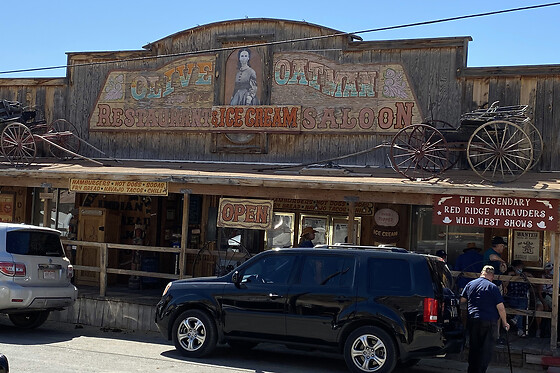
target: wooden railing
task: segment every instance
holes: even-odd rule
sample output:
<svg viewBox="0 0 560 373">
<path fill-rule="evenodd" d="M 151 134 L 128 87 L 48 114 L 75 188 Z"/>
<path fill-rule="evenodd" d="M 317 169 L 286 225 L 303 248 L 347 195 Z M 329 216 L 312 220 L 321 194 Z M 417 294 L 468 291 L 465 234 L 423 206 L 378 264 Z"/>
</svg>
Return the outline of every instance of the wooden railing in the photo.
<svg viewBox="0 0 560 373">
<path fill-rule="evenodd" d="M 533 286 L 541 285 L 545 284 L 552 285 L 553 283 L 553 279 L 549 279 L 532 277 L 527 276 L 526 278 L 518 275 L 514 276 L 506 275 L 495 275 L 493 279 L 498 280 L 505 282 L 529 282 Z M 510 308 L 506 308 L 506 312 L 510 314 L 532 316 L 545 318 L 552 319 L 552 311 L 521 310 Z M 479 278 L 481 273 L 452 271 L 452 275 L 456 278 L 460 276 L 467 278 Z M 535 292 L 537 291 L 535 288 Z"/>
<path fill-rule="evenodd" d="M 137 276 L 174 280 L 184 278 L 189 278 L 194 276 L 186 274 L 187 255 L 200 255 L 200 266 L 203 267 L 207 264 L 215 265 L 214 260 L 224 259 L 221 255 L 225 255 L 225 260 L 232 261 L 246 257 L 241 253 L 225 253 L 214 250 L 185 249 L 168 247 L 129 245 L 125 244 L 93 242 L 61 239 L 64 247 L 76 246 L 76 250 L 81 250 L 81 247 L 94 247 L 98 248 L 99 262 L 99 266 L 89 266 L 72 263 L 75 271 L 86 271 L 99 273 L 99 291 L 101 296 L 105 296 L 107 291 L 107 275 L 111 274 Z M 109 249 L 164 253 L 171 253 L 179 256 L 179 274 L 116 268 L 109 267 L 108 258 L 108 251 Z M 203 276 L 213 274 L 212 270 L 206 272 L 202 268 L 201 272 Z M 210 255 L 210 260 L 204 258 Z"/>
<path fill-rule="evenodd" d="M 108 249 L 144 251 L 151 252 L 181 254 L 182 249 L 169 247 L 145 246 L 131 245 L 111 243 L 105 243 L 84 241 L 68 240 L 63 239 L 62 242 L 65 247 L 72 246 L 76 246 L 76 250 L 80 250 L 82 246 L 93 247 L 98 248 L 99 260 L 99 266 L 90 266 L 75 264 L 73 263 L 74 270 L 96 272 L 100 273 L 99 280 L 100 295 L 105 297 L 107 288 L 107 274 L 116 274 L 156 278 L 160 278 L 174 280 L 181 278 L 181 276 L 177 274 L 127 269 L 112 268 L 108 267 Z M 199 250 L 193 249 L 186 249 L 182 251 L 187 254 L 197 254 Z M 182 276 L 184 278 L 191 276 Z"/>
</svg>

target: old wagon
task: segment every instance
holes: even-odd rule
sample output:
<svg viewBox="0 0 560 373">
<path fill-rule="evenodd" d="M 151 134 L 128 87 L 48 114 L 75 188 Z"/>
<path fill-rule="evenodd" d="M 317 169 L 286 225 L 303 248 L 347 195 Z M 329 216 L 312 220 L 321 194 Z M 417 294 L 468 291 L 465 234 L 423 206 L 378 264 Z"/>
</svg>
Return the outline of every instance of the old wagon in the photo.
<svg viewBox="0 0 560 373">
<path fill-rule="evenodd" d="M 98 150 L 80 138 L 76 126 L 64 119 L 58 119 L 50 123 L 43 119 L 37 108 L 25 107 L 16 101 L 0 100 L 0 149 L 4 157 L 15 167 L 29 166 L 35 160 L 40 151 L 39 144 L 44 142 L 45 146 L 44 151 L 61 160 L 77 157 L 87 159 L 96 163 L 100 162 L 79 155 L 80 145 L 84 143 Z"/>
<path fill-rule="evenodd" d="M 428 180 L 455 166 L 466 154 L 466 161 L 472 170 L 483 179 L 494 182 L 510 182 L 518 178 L 537 164 L 543 151 L 543 143 L 541 134 L 531 121 L 527 105 L 508 106 L 500 107 L 498 102 L 494 102 L 489 108 L 477 110 L 461 115 L 460 124 L 456 127 L 444 121 L 438 120 L 429 120 L 419 124 L 413 124 L 405 127 L 395 134 L 390 145 L 389 156 L 393 169 L 411 180 Z"/>
</svg>

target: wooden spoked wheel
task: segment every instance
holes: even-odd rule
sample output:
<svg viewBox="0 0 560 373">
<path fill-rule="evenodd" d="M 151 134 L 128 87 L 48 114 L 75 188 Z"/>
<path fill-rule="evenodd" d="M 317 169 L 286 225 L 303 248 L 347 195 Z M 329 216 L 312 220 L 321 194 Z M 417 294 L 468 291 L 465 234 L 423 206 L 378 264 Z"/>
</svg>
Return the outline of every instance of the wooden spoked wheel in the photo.
<svg viewBox="0 0 560 373">
<path fill-rule="evenodd" d="M 79 153 L 80 147 L 80 140 L 76 126 L 64 119 L 56 119 L 49 127 L 46 137 L 54 143 L 74 153 Z M 51 145 L 49 148 L 50 153 L 55 157 L 62 160 L 75 158 L 75 156 L 63 150 Z"/>
<path fill-rule="evenodd" d="M 396 171 L 411 180 L 428 180 L 440 174 L 450 167 L 449 156 L 450 156 L 447 142 L 442 133 L 432 126 L 425 124 L 412 124 L 400 130 L 393 138 L 390 150 L 390 158 L 392 166 Z"/>
<path fill-rule="evenodd" d="M 481 177 L 486 180 L 494 182 L 510 182 L 517 179 L 532 167 L 533 163 L 533 146 L 530 138 L 520 125 L 507 121 L 497 120 L 488 122 L 477 128 L 471 136 L 467 145 L 467 159 L 472 169 Z"/>
<path fill-rule="evenodd" d="M 533 156 L 532 163 L 530 169 L 534 168 L 535 165 L 539 162 L 542 155 L 544 146 L 542 136 L 540 132 L 530 120 L 526 120 L 519 124 L 523 130 L 528 136 L 533 146 Z"/>
<path fill-rule="evenodd" d="M 32 133 L 28 127 L 18 122 L 14 122 L 7 125 L 2 131 L 0 138 L 0 145 L 3 155 L 16 167 L 28 166 L 35 160 L 37 153 L 37 147 L 36 142 Z"/>
</svg>

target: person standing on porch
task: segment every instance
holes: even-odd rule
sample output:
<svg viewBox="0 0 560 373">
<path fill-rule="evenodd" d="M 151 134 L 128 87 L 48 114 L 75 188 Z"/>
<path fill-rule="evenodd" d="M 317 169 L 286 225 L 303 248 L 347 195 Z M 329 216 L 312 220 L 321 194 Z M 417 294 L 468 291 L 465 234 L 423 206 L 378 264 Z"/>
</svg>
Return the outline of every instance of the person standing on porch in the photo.
<svg viewBox="0 0 560 373">
<path fill-rule="evenodd" d="M 495 236 L 492 240 L 492 247 L 485 251 L 483 255 L 484 265 L 490 265 L 494 267 L 494 274 L 499 275 L 504 274 L 507 270 L 508 266 L 504 259 L 503 260 L 501 256 L 506 246 L 506 243 L 501 236 Z M 498 280 L 494 281 L 497 286 L 501 287 L 502 282 Z"/>
<path fill-rule="evenodd" d="M 308 226 L 303 229 L 302 232 L 299 244 L 299 247 L 304 248 L 313 248 L 314 246 L 312 240 L 315 239 L 315 235 L 318 231 L 314 230 L 312 227 Z"/>
<path fill-rule="evenodd" d="M 498 287 L 492 282 L 494 278 L 494 267 L 489 265 L 485 265 L 482 270 L 479 278 L 468 283 L 465 287 L 461 295 L 461 303 L 466 303 L 468 311 L 468 319 L 467 323 L 469 338 L 468 373 L 485 373 L 491 360 L 496 339 L 498 335 L 498 320 L 501 320 L 503 326 L 507 332 L 510 326 L 507 321 L 505 307 L 503 302 L 503 298 Z"/>
</svg>

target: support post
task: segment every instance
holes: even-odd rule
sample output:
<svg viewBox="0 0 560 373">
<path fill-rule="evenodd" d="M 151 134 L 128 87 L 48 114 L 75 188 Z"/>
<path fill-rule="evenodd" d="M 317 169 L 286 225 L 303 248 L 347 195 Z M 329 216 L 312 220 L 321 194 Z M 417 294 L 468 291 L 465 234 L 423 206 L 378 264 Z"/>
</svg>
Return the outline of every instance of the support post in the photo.
<svg viewBox="0 0 560 373">
<path fill-rule="evenodd" d="M 560 242 L 559 238 L 558 233 L 554 232 L 552 236 L 551 244 L 552 252 L 554 260 L 553 279 L 553 287 L 551 325 L 551 334 L 550 347 L 553 352 L 557 349 L 557 340 L 558 332 L 557 334 L 558 316 L 558 306 L 559 290 L 560 286 L 559 283 L 560 275 L 559 271 L 560 265 L 560 250 L 558 246 Z"/>
<path fill-rule="evenodd" d="M 181 244 L 179 258 L 179 279 L 185 278 L 186 260 L 186 251 L 188 234 L 189 212 L 189 198 L 191 193 L 191 189 L 181 189 L 181 193 L 183 194 L 183 206 L 182 223 L 181 240 Z"/>
<path fill-rule="evenodd" d="M 357 244 L 354 239 L 355 211 L 355 205 L 358 200 L 358 197 L 352 196 L 345 196 L 344 198 L 348 205 L 348 213 L 347 236 L 347 243 L 353 244 Z"/>
<path fill-rule="evenodd" d="M 41 193 L 40 196 L 43 199 L 44 203 L 43 210 L 44 208 L 43 221 L 43 226 L 46 227 L 51 227 L 50 222 L 51 217 L 50 206 L 50 200 L 53 198 L 52 193 L 48 193 L 51 186 L 51 184 L 43 183 L 42 185 L 44 189 L 44 193 Z"/>
<path fill-rule="evenodd" d="M 99 276 L 100 284 L 100 296 L 105 296 L 107 287 L 107 275 L 108 253 L 108 243 L 104 243 L 99 246 L 99 252 L 100 258 L 99 262 L 100 268 Z"/>
</svg>

